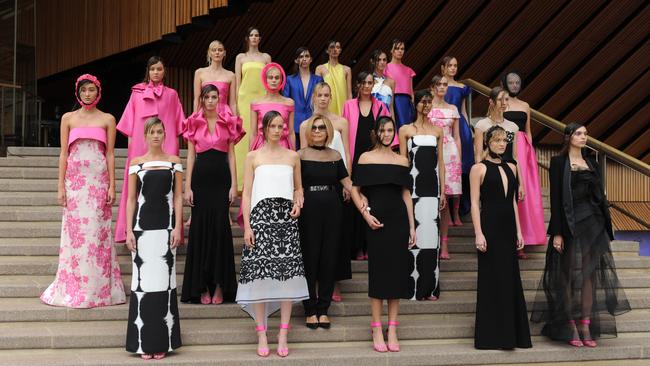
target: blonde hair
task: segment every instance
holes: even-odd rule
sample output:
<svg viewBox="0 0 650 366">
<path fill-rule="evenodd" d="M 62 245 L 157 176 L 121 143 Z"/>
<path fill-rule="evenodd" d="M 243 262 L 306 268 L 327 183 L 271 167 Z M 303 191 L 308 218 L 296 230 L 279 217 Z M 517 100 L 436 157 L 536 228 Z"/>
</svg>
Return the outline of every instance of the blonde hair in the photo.
<svg viewBox="0 0 650 366">
<path fill-rule="evenodd" d="M 218 40 L 214 40 L 209 44 L 206 54 L 207 64 L 211 66 L 212 60 L 210 56 L 210 49 L 215 46 L 218 45 L 220 45 L 225 48 L 224 44 L 220 41 Z"/>
<path fill-rule="evenodd" d="M 325 115 L 315 114 L 303 123 L 305 123 L 305 128 L 307 144 L 308 146 L 312 145 L 313 141 L 312 137 L 311 132 L 312 127 L 315 121 L 320 120 L 323 122 L 326 128 L 327 136 L 325 143 L 325 146 L 329 146 L 333 138 L 334 131 L 332 123 Z"/>
<path fill-rule="evenodd" d="M 149 118 L 145 121 L 144 127 L 144 131 L 145 137 L 155 125 L 161 125 L 164 133 L 165 127 L 162 121 L 156 116 L 154 116 Z"/>
<path fill-rule="evenodd" d="M 332 90 L 330 86 L 327 82 L 323 81 L 321 81 L 314 86 L 312 94 L 312 111 L 316 110 L 316 104 L 315 100 L 318 93 L 322 88 L 326 87 L 329 89 L 330 93 L 330 103 L 331 101 L 331 94 Z"/>
</svg>

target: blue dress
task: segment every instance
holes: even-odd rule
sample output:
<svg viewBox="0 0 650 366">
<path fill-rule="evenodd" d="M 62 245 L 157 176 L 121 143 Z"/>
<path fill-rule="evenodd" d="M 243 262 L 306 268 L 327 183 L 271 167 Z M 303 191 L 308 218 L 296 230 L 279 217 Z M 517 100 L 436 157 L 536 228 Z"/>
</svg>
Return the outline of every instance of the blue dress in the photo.
<svg viewBox="0 0 650 366">
<path fill-rule="evenodd" d="M 465 84 L 463 87 L 449 86 L 447 93 L 444 98 L 446 102 L 456 106 L 460 115 L 459 124 L 459 133 L 461 142 L 462 160 L 462 175 L 463 193 L 460 204 L 460 213 L 464 214 L 468 213 L 470 209 L 469 194 L 469 181 L 468 176 L 471 168 L 475 162 L 474 155 L 472 130 L 468 122 L 462 112 L 462 101 L 466 99 L 471 93 L 471 88 Z"/>
<path fill-rule="evenodd" d="M 295 108 L 294 115 L 294 131 L 296 135 L 296 149 L 299 149 L 299 133 L 301 123 L 312 116 L 313 112 L 312 103 L 312 97 L 313 89 L 316 84 L 323 81 L 322 77 L 311 73 L 306 94 L 305 93 L 300 75 L 298 72 L 287 77 L 287 81 L 282 93 L 286 97 L 293 99 Z"/>
</svg>

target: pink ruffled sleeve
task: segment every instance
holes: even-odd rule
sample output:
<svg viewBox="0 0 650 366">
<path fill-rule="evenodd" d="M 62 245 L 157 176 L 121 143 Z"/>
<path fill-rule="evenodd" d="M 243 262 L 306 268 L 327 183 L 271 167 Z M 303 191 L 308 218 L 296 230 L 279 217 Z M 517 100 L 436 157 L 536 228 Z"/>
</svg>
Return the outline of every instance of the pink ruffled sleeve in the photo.
<svg viewBox="0 0 650 366">
<path fill-rule="evenodd" d="M 196 112 L 189 117 L 185 120 L 183 121 L 181 129 L 181 133 L 184 139 L 193 143 L 195 143 L 196 124 L 195 120 L 196 114 Z"/>
<path fill-rule="evenodd" d="M 243 128 L 242 124 L 242 120 L 239 116 L 235 116 L 231 114 L 223 112 L 219 114 L 219 121 L 225 124 L 226 127 L 229 134 L 229 143 L 237 144 L 245 135 L 246 133 Z"/>
</svg>

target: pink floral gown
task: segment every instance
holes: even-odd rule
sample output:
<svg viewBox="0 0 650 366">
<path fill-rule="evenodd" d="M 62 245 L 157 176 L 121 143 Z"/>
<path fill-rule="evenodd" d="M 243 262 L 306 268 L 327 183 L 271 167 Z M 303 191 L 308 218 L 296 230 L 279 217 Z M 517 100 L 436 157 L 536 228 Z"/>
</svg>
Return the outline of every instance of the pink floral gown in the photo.
<svg viewBox="0 0 650 366">
<path fill-rule="evenodd" d="M 105 154 L 106 132 L 104 128 L 96 127 L 81 127 L 70 130 L 69 153 L 65 178 L 66 206 L 63 211 L 58 270 L 54 281 L 40 297 L 43 302 L 50 305 L 77 308 L 88 308 L 125 303 L 124 287 L 111 234 L 112 207 L 106 203 L 109 179 Z"/>
<path fill-rule="evenodd" d="M 434 125 L 442 128 L 444 133 L 443 142 L 443 156 L 445 167 L 445 195 L 458 195 L 462 194 L 462 183 L 461 179 L 462 173 L 462 165 L 458 148 L 453 137 L 453 127 L 454 119 L 459 119 L 460 115 L 456 109 L 440 108 L 432 108 L 428 115 L 430 122 Z"/>
</svg>

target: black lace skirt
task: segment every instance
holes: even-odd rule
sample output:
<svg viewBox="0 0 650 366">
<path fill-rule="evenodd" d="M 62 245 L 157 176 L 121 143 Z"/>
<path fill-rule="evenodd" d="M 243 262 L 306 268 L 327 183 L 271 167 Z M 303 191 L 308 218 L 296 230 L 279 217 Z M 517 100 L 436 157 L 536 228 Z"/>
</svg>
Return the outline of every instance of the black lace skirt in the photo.
<svg viewBox="0 0 650 366">
<path fill-rule="evenodd" d="M 613 337 L 617 335 L 615 316 L 630 310 L 630 306 L 618 279 L 603 216 L 598 207 L 589 199 L 574 200 L 575 237 L 564 241 L 564 252 L 560 254 L 553 248 L 551 236 L 547 249 L 545 269 L 532 310 L 531 321 L 545 323 L 541 333 L 551 339 L 565 341 L 572 339 L 573 327 L 568 325 L 569 320 L 591 319 L 590 330 L 592 338 Z"/>
</svg>

